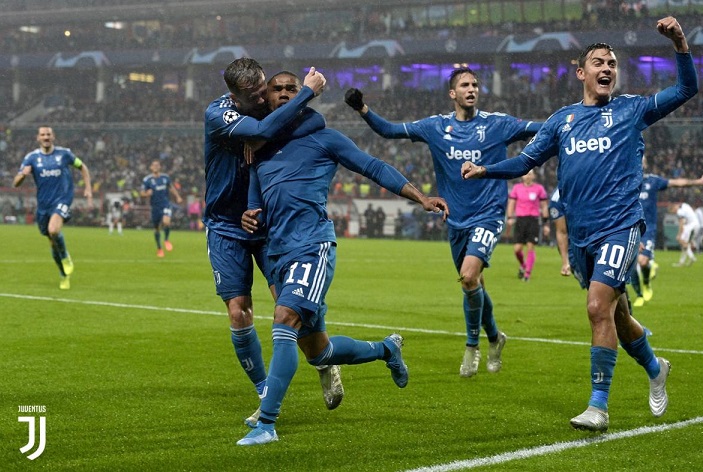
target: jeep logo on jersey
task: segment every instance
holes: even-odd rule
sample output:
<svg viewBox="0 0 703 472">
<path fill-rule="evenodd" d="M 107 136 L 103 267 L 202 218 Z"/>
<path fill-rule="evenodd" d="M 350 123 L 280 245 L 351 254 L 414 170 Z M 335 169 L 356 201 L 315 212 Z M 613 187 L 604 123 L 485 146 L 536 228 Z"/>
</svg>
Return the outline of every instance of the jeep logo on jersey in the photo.
<svg viewBox="0 0 703 472">
<path fill-rule="evenodd" d="M 570 141 L 570 146 L 565 148 L 565 152 L 570 156 L 576 152 L 581 153 L 588 151 L 597 151 L 601 153 L 611 148 L 611 140 L 607 137 L 592 138 L 587 140 L 577 140 L 572 137 Z"/>
<path fill-rule="evenodd" d="M 230 124 L 236 120 L 240 115 L 236 112 L 232 110 L 228 110 L 223 113 L 223 119 L 226 124 Z"/>
<path fill-rule="evenodd" d="M 41 177 L 59 177 L 61 174 L 61 169 L 55 169 L 51 170 L 43 169 L 39 175 Z"/>
<path fill-rule="evenodd" d="M 477 162 L 481 157 L 481 150 L 463 150 L 455 149 L 455 147 L 451 145 L 450 151 L 445 154 L 448 159 L 465 160 L 469 160 L 473 163 Z"/>
</svg>

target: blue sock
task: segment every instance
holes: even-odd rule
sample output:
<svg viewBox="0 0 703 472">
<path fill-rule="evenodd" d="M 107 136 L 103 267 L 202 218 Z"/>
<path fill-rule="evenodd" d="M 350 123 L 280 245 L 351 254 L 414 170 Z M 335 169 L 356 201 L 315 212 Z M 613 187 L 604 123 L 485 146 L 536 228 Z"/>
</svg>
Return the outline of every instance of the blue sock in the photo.
<svg viewBox="0 0 703 472">
<path fill-rule="evenodd" d="M 61 276 L 65 276 L 66 275 L 63 269 L 62 259 L 57 249 L 53 244 L 52 246 L 52 257 L 59 269 Z"/>
<path fill-rule="evenodd" d="M 155 241 L 157 246 L 157 249 L 161 249 L 161 242 L 160 235 L 160 231 L 155 231 L 154 234 Z"/>
<path fill-rule="evenodd" d="M 66 258 L 68 255 L 65 243 L 64 237 L 62 233 L 60 233 L 56 236 L 55 240 L 55 244 L 59 254 L 62 259 Z"/>
<path fill-rule="evenodd" d="M 466 346 L 478 346 L 482 315 L 484 304 L 484 292 L 482 286 L 470 291 L 463 289 L 465 295 L 464 300 L 464 312 L 467 334 Z"/>
<path fill-rule="evenodd" d="M 330 342 L 320 355 L 308 362 L 313 365 L 329 365 L 360 364 L 382 359 L 384 358 L 384 346 L 382 342 L 373 342 L 361 341 L 345 336 L 335 336 L 330 338 Z"/>
<path fill-rule="evenodd" d="M 240 329 L 230 328 L 231 332 L 231 340 L 237 357 L 245 372 L 255 386 L 259 395 L 263 393 L 266 377 L 266 372 L 262 354 L 261 345 L 256 331 L 253 325 L 248 327 Z"/>
<path fill-rule="evenodd" d="M 621 345 L 625 351 L 641 365 L 644 367 L 650 379 L 653 379 L 659 375 L 660 367 L 658 360 L 654 354 L 645 334 L 643 336 L 629 344 L 621 343 Z"/>
<path fill-rule="evenodd" d="M 274 323 L 272 331 L 273 335 L 273 353 L 270 364 L 264 395 L 261 402 L 261 418 L 270 422 L 275 422 L 280 412 L 281 405 L 291 381 L 297 369 L 298 363 L 297 331 L 286 325 Z"/>
<path fill-rule="evenodd" d="M 493 313 L 493 304 L 491 299 L 489 295 L 484 288 L 484 298 L 482 316 L 482 324 L 485 332 L 486 332 L 489 342 L 496 342 L 498 335 L 498 330 Z"/>
<path fill-rule="evenodd" d="M 590 348 L 591 358 L 591 378 L 592 392 L 589 405 L 604 410 L 608 411 L 608 397 L 617 358 L 617 350 L 610 349 L 604 347 L 596 346 Z"/>
<path fill-rule="evenodd" d="M 164 240 L 167 241 L 169 240 L 170 232 L 170 226 L 165 226 L 164 229 Z"/>
</svg>

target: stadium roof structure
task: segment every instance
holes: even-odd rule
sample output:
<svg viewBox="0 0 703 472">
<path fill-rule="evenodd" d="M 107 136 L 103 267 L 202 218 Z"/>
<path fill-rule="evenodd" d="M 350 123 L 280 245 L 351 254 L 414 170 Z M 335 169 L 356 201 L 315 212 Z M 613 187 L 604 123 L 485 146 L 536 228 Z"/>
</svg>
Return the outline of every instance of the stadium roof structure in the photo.
<svg viewBox="0 0 703 472">
<path fill-rule="evenodd" d="M 44 0 L 12 0 L 0 10 L 0 26 L 17 25 L 39 25 L 61 22 L 94 20 L 107 21 L 120 21 L 192 17 L 196 15 L 218 15 L 264 12 L 269 8 L 277 14 L 288 11 L 317 11 L 321 9 L 333 9 L 348 10 L 355 7 L 363 8 L 369 6 L 368 0 L 181 0 L 162 0 L 158 1 L 140 0 L 65 0 L 61 2 L 48 2 Z M 406 6 L 428 6 L 428 0 L 388 0 L 383 3 L 383 7 Z M 453 0 L 432 0 L 432 5 L 455 4 Z"/>
</svg>

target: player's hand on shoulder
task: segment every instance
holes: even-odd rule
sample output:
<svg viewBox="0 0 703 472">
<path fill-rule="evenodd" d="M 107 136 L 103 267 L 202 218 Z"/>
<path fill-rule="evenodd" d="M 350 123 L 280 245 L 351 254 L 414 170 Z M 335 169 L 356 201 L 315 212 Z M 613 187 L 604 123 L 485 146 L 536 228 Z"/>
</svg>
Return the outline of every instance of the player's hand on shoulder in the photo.
<svg viewBox="0 0 703 472">
<path fill-rule="evenodd" d="M 315 69 L 315 67 L 311 67 L 308 73 L 304 79 L 303 85 L 308 87 L 313 90 L 315 96 L 320 95 L 323 91 L 326 84 L 326 79 L 323 74 L 322 74 Z"/>
<path fill-rule="evenodd" d="M 355 88 L 351 88 L 346 91 L 344 99 L 345 103 L 349 106 L 356 111 L 361 111 L 365 105 L 363 101 L 363 93 L 359 89 Z"/>
<path fill-rule="evenodd" d="M 262 211 L 262 209 L 251 209 L 245 211 L 242 215 L 241 222 L 242 228 L 249 233 L 254 233 L 258 228 L 259 223 L 257 217 Z"/>
</svg>

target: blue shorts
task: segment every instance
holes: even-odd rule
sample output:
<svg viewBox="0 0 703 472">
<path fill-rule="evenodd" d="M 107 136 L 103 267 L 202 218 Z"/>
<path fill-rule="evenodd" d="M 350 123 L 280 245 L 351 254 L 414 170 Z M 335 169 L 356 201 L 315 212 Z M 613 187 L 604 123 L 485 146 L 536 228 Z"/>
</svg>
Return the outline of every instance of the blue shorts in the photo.
<svg viewBox="0 0 703 472">
<path fill-rule="evenodd" d="M 268 286 L 273 285 L 270 262 L 266 256 L 266 245 L 265 240 L 242 240 L 225 236 L 207 229 L 206 234 L 208 254 L 212 268 L 217 294 L 225 301 L 240 296 L 251 296 L 251 290 L 253 283 L 254 261 L 261 272 L 266 278 Z"/>
<path fill-rule="evenodd" d="M 483 261 L 484 267 L 490 267 L 489 261 L 496 245 L 499 240 L 504 228 L 504 224 L 503 220 L 485 220 L 469 227 L 460 229 L 449 227 L 448 234 L 453 260 L 458 273 L 460 271 L 464 258 L 471 255 L 477 257 Z"/>
<path fill-rule="evenodd" d="M 169 206 L 166 207 L 152 207 L 151 214 L 151 219 L 152 223 L 155 227 L 159 226 L 162 222 L 164 217 L 172 217 L 172 208 Z"/>
<path fill-rule="evenodd" d="M 65 222 L 69 221 L 71 217 L 70 203 L 59 203 L 51 210 L 37 210 L 35 217 L 40 233 L 45 236 L 48 236 L 48 226 L 50 218 L 54 214 L 60 215 Z"/>
<path fill-rule="evenodd" d="M 326 330 L 324 317 L 328 308 L 324 299 L 333 279 L 336 260 L 336 244 L 332 242 L 325 242 L 310 245 L 288 254 L 271 258 L 274 262 L 274 275 L 277 297 L 277 305 L 288 307 L 296 312 L 301 318 L 303 325 L 299 332 L 299 337 Z"/>
<path fill-rule="evenodd" d="M 602 238 L 586 247 L 570 246 L 569 256 L 572 272 L 583 288 L 587 288 L 593 280 L 607 285 L 613 288 L 624 292 L 626 283 L 637 258 L 641 234 L 639 224 L 630 228 L 613 233 Z"/>
</svg>

